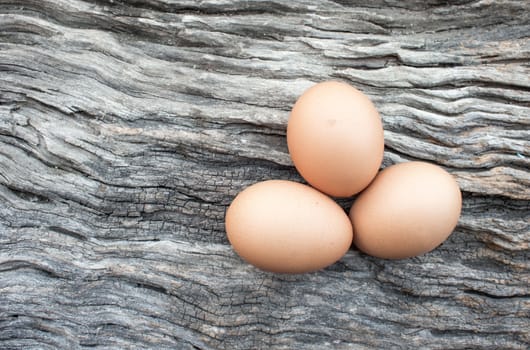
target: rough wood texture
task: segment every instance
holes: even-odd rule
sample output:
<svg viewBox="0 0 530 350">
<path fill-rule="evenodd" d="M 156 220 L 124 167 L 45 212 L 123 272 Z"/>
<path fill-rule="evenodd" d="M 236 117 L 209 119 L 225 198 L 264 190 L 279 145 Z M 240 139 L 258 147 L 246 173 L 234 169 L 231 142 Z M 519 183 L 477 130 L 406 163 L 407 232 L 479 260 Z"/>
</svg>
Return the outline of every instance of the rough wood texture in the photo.
<svg viewBox="0 0 530 350">
<path fill-rule="evenodd" d="M 194 349 L 358 349 L 389 348 L 462 349 L 527 349 L 530 343 L 530 214 L 530 3 L 526 1 L 288 1 L 63 0 L 0 0 L 0 349 L 161 348 Z M 416 158 L 436 162 L 455 175 L 464 193 L 464 207 L 459 226 L 447 242 L 429 255 L 401 261 L 385 261 L 365 256 L 353 248 L 339 263 L 314 274 L 287 276 L 260 272 L 240 260 L 228 245 L 222 224 L 225 208 L 240 189 L 259 180 L 274 178 L 301 180 L 292 166 L 286 149 L 285 128 L 289 111 L 298 94 L 315 82 L 330 78 L 346 80 L 371 96 L 383 115 L 387 148 L 384 165 Z M 340 201 L 346 209 L 352 200 Z"/>
</svg>

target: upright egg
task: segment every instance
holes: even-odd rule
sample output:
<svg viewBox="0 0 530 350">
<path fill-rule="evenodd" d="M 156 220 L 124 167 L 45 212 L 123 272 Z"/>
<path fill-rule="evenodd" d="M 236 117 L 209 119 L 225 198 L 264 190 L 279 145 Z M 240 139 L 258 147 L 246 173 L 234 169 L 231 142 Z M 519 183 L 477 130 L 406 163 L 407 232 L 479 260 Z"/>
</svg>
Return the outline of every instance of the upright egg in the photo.
<svg viewBox="0 0 530 350">
<path fill-rule="evenodd" d="M 366 95 L 348 84 L 336 81 L 328 81 L 314 85 L 301 95 L 292 109 L 287 126 L 287 140 L 289 152 L 296 169 L 308 183 L 326 194 L 337 197 L 349 197 L 359 192 L 367 186 L 375 176 L 382 162 L 384 147 L 383 129 L 379 113 Z"/>
<path fill-rule="evenodd" d="M 458 185 L 452 176 L 439 166 L 424 162 L 407 162 L 391 166 L 381 171 L 367 189 L 360 194 L 354 203 L 349 213 L 354 231 L 354 244 L 362 251 L 370 255 L 381 258 L 394 259 L 407 258 L 423 254 L 432 250 L 442 243 L 452 232 L 458 221 L 461 210 L 461 193 Z"/>
<path fill-rule="evenodd" d="M 269 180 L 252 185 L 238 194 L 227 210 L 225 220 L 227 236 L 235 251 L 246 261 L 263 270 L 282 273 L 301 273 L 317 270 L 332 264 L 341 258 L 350 247 L 352 240 L 352 228 L 349 218 L 343 209 L 330 198 L 309 186 L 287 180 Z"/>
</svg>

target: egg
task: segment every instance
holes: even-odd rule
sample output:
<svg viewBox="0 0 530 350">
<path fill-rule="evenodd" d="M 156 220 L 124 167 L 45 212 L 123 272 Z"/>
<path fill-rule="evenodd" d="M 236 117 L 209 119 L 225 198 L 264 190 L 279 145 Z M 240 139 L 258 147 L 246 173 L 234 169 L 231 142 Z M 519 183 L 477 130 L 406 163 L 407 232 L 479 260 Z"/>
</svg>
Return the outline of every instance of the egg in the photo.
<svg viewBox="0 0 530 350">
<path fill-rule="evenodd" d="M 290 155 L 297 170 L 308 183 L 326 194 L 337 197 L 349 197 L 359 192 L 367 186 L 377 174 L 383 158 L 384 142 L 382 123 L 378 111 L 366 95 L 348 84 L 336 81 L 327 81 L 315 85 L 303 93 L 292 108 L 287 127 L 287 142 Z"/>
<path fill-rule="evenodd" d="M 423 254 L 432 250 L 442 243 L 451 234 L 457 223 L 461 212 L 461 193 L 458 185 L 453 177 L 441 167 L 425 162 L 407 162 L 391 166 L 381 171 L 367 189 L 359 195 L 352 206 L 349 214 L 354 230 L 354 243 L 361 251 L 376 257 L 390 259 L 398 259 L 411 257 Z"/>
<path fill-rule="evenodd" d="M 225 225 L 228 239 L 239 256 L 249 263 L 263 270 L 280 273 L 303 273 L 317 270 L 332 264 L 341 258 L 352 244 L 352 227 L 346 212 L 330 198 L 309 186 L 300 183 L 284 180 L 268 180 L 250 186 L 238 194 L 228 208 L 225 217 Z"/>
</svg>

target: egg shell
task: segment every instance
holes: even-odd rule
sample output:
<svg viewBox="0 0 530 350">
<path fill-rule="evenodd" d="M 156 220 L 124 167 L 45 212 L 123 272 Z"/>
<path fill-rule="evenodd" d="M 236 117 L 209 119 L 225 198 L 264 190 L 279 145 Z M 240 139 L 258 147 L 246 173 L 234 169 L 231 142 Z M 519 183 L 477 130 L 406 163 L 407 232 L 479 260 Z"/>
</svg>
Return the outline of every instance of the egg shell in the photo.
<svg viewBox="0 0 530 350">
<path fill-rule="evenodd" d="M 265 271 L 284 273 L 303 273 L 317 270 L 332 264 L 341 258 L 351 246 L 352 238 L 352 227 L 346 212 L 330 198 L 309 186 L 295 182 L 283 180 L 269 180 L 252 185 L 238 194 L 227 210 L 225 221 L 227 236 L 235 251 L 246 261 Z"/>
<path fill-rule="evenodd" d="M 335 197 L 349 197 L 359 192 L 367 186 L 377 174 L 383 158 L 384 146 L 384 138 L 382 124 L 378 111 L 366 95 L 348 84 L 336 81 L 327 81 L 315 85 L 303 93 L 294 105 L 288 121 L 287 132 L 288 149 L 294 164 L 298 171 L 307 182 L 321 191 Z"/>
<path fill-rule="evenodd" d="M 457 183 L 451 175 L 439 166 L 424 162 L 407 162 L 391 166 L 381 171 L 368 188 L 359 195 L 352 207 L 349 214 L 354 230 L 354 244 L 362 251 L 370 255 L 382 258 L 393 259 L 407 258 L 423 254 L 432 250 L 445 241 L 455 228 L 461 212 L 461 193 Z"/>
</svg>

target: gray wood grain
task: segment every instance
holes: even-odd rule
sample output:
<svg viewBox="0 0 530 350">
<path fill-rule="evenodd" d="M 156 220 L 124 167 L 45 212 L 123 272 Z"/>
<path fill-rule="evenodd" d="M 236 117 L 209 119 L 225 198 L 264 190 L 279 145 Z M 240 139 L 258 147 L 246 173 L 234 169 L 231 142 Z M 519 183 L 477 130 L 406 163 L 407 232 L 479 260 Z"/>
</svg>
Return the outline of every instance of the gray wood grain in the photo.
<svg viewBox="0 0 530 350">
<path fill-rule="evenodd" d="M 0 349 L 166 348 L 189 349 L 468 349 L 527 349 L 530 343 L 530 170 L 530 2 L 524 1 L 281 1 L 67 0 L 0 0 Z M 426 256 L 399 261 L 386 261 L 365 256 L 352 248 L 340 262 L 320 272 L 302 275 L 279 275 L 261 272 L 241 261 L 230 248 L 224 233 L 224 210 L 242 188 L 261 180 L 275 178 L 300 181 L 287 153 L 285 130 L 289 110 L 299 94 L 313 83 L 327 79 L 343 79 L 370 95 L 384 119 L 386 146 L 384 165 L 415 159 L 433 161 L 455 175 L 464 193 L 463 212 L 458 227 L 446 243 Z M 346 209 L 353 200 L 339 201 Z"/>
</svg>

